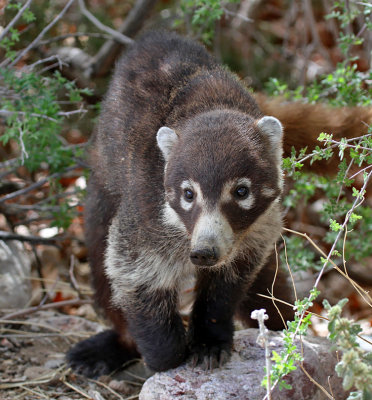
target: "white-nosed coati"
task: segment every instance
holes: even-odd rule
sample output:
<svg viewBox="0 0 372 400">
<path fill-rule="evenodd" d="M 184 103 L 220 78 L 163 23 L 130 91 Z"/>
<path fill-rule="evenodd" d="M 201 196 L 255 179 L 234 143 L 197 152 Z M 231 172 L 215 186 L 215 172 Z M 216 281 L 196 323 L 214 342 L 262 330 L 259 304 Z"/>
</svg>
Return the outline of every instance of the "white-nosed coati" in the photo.
<svg viewBox="0 0 372 400">
<path fill-rule="evenodd" d="M 271 301 L 257 295 L 270 293 L 276 267 L 274 247 L 282 228 L 280 200 L 282 189 L 281 159 L 282 153 L 282 125 L 274 116 L 265 116 L 247 90 L 238 79 L 215 61 L 202 46 L 173 33 L 151 32 L 135 43 L 118 64 L 106 97 L 97 130 L 92 143 L 90 158 L 92 173 L 89 182 L 85 216 L 85 230 L 97 301 L 113 324 L 113 328 L 79 343 L 67 355 L 70 366 L 89 377 L 110 372 L 140 354 L 151 369 L 159 371 L 175 367 L 190 357 L 194 363 L 204 362 L 207 367 L 215 367 L 228 359 L 233 341 L 233 317 L 238 317 L 248 325 L 254 325 L 250 317 L 251 311 L 258 308 L 266 308 L 270 317 L 266 325 L 271 329 L 283 329 L 283 322 Z M 196 277 L 195 298 L 188 329 L 184 328 L 178 310 L 180 287 L 191 274 Z M 286 277 L 278 270 L 274 291 L 277 297 L 290 302 L 292 290 L 286 283 Z M 293 308 L 277 303 L 284 320 L 292 318 Z"/>
</svg>

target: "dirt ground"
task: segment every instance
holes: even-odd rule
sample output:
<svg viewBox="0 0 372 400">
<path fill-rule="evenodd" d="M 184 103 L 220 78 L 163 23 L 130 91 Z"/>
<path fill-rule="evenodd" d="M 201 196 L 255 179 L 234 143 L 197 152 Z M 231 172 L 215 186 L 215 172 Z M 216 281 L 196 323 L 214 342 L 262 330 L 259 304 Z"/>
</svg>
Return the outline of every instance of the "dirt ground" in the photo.
<svg viewBox="0 0 372 400">
<path fill-rule="evenodd" d="M 65 363 L 65 352 L 70 348 L 72 344 L 101 330 L 103 326 L 97 322 L 93 322 L 81 317 L 65 315 L 55 311 L 40 311 L 24 320 L 1 326 L 0 333 L 0 400 L 13 400 L 56 399 L 60 400 L 85 399 L 99 400 L 110 399 L 137 399 L 141 387 L 148 374 L 142 362 L 138 361 L 132 365 L 126 370 L 110 376 L 103 376 L 96 380 L 88 379 L 73 373 Z"/>
</svg>

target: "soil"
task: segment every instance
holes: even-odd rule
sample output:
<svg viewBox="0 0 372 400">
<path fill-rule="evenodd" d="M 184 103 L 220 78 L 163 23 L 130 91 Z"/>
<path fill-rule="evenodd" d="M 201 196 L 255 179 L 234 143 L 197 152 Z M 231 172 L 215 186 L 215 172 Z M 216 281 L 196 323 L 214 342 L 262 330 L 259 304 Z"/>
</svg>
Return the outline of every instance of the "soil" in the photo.
<svg viewBox="0 0 372 400">
<path fill-rule="evenodd" d="M 110 376 L 103 376 L 96 380 L 88 379 L 72 372 L 65 363 L 65 353 L 74 343 L 104 329 L 103 325 L 80 317 L 67 315 L 53 311 L 40 311 L 23 320 L 1 326 L 0 333 L 0 400 L 15 400 L 56 399 L 60 400 L 85 399 L 99 400 L 120 399 L 136 399 L 145 379 L 149 376 L 149 372 L 140 360 L 136 362 L 124 371 L 118 372 Z"/>
</svg>

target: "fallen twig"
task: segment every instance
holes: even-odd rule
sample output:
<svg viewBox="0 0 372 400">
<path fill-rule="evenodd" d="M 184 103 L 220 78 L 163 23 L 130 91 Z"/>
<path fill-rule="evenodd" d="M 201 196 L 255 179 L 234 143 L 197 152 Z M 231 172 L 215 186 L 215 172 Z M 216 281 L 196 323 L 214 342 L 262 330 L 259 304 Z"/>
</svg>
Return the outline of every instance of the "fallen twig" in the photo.
<svg viewBox="0 0 372 400">
<path fill-rule="evenodd" d="M 32 307 L 17 311 L 13 313 L 6 315 L 2 317 L 2 320 L 10 320 L 16 317 L 27 315 L 31 314 L 40 310 L 44 310 L 49 309 L 62 307 L 67 306 L 76 305 L 91 304 L 94 302 L 93 301 L 89 299 L 84 299 L 77 298 L 73 299 L 67 300 L 56 302 L 45 304 L 40 306 L 40 305 Z"/>
</svg>

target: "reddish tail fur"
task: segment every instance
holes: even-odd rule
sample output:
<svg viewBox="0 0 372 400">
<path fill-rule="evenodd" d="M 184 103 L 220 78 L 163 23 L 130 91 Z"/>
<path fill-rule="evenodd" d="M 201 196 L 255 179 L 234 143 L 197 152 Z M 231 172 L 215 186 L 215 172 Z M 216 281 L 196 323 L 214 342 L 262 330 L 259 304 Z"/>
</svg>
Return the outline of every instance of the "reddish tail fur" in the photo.
<svg viewBox="0 0 372 400">
<path fill-rule="evenodd" d="M 316 146 L 321 144 L 317 139 L 321 132 L 332 134 L 334 139 L 359 137 L 367 133 L 368 129 L 368 125 L 372 124 L 372 107 L 343 107 L 337 108 L 321 104 L 309 104 L 298 102 L 289 102 L 280 97 L 276 98 L 270 98 L 261 94 L 254 95 L 260 108 L 265 115 L 271 115 L 279 119 L 283 125 L 285 133 L 284 140 L 284 152 L 287 157 L 290 153 L 293 145 L 298 150 L 307 146 L 309 151 L 313 150 Z M 333 165 L 332 163 L 328 166 L 332 171 Z M 312 165 L 317 169 L 317 165 Z M 321 165 L 323 170 L 324 164 Z"/>
</svg>

